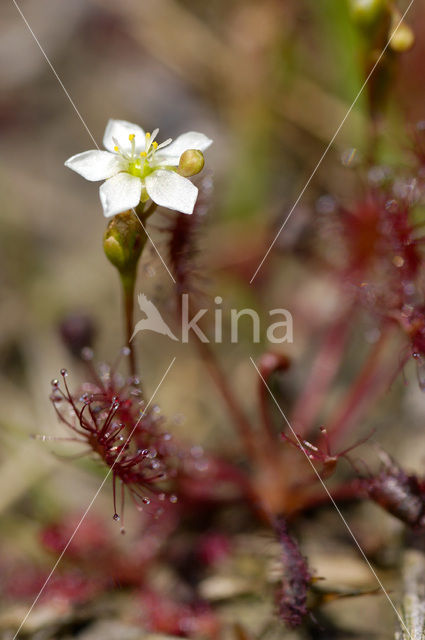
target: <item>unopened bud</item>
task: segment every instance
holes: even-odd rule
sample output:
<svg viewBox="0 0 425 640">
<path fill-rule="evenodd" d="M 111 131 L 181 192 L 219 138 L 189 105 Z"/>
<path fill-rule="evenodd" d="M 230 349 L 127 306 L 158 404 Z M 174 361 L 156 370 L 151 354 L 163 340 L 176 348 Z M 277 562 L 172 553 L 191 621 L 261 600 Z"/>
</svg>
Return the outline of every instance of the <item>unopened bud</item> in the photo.
<svg viewBox="0 0 425 640">
<path fill-rule="evenodd" d="M 136 266 L 146 240 L 146 235 L 139 221 L 133 212 L 128 211 L 117 215 L 110 221 L 104 235 L 103 244 L 105 254 L 111 263 L 122 273 L 133 270 Z"/>
<path fill-rule="evenodd" d="M 398 27 L 393 36 L 390 42 L 390 46 L 392 50 L 398 53 L 402 53 L 407 51 L 411 49 L 415 41 L 414 33 L 410 27 L 406 23 L 402 22 Z M 397 26 L 398 21 L 393 20 L 392 32 Z"/>
<path fill-rule="evenodd" d="M 194 149 L 188 149 L 181 154 L 178 168 L 178 172 L 181 176 L 186 177 L 190 177 L 199 173 L 203 169 L 204 165 L 204 157 L 201 151 Z"/>
<path fill-rule="evenodd" d="M 353 21 L 358 27 L 368 28 L 374 25 L 383 14 L 388 5 L 387 4 L 386 0 L 350 0 L 350 10 Z"/>
</svg>

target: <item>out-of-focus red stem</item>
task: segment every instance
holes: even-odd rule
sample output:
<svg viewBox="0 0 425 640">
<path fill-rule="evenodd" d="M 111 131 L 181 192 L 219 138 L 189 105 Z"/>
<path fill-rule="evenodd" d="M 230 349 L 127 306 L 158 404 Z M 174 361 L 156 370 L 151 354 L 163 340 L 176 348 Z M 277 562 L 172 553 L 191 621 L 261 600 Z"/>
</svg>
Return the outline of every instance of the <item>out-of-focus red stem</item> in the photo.
<svg viewBox="0 0 425 640">
<path fill-rule="evenodd" d="M 294 407 L 290 422 L 296 433 L 305 438 L 312 429 L 327 391 L 339 368 L 350 326 L 349 318 L 353 311 L 353 302 L 350 302 L 347 308 L 329 328 L 324 338 L 314 362 L 308 379 Z"/>
<path fill-rule="evenodd" d="M 223 399 L 233 420 L 245 449 L 246 453 L 251 460 L 257 460 L 258 447 L 255 443 L 251 424 L 248 420 L 230 388 L 229 383 L 224 374 L 218 362 L 214 353 L 210 348 L 208 344 L 197 338 L 195 342 L 203 360 Z"/>
<path fill-rule="evenodd" d="M 334 415 L 327 423 L 327 432 L 334 446 L 337 443 L 376 399 L 393 376 L 394 371 L 388 365 L 384 367 L 381 361 L 387 345 L 389 337 L 394 327 L 390 325 L 385 325 L 382 330 L 380 337 L 371 350 L 360 372 L 343 402 L 337 409 Z"/>
<path fill-rule="evenodd" d="M 258 387 L 258 395 L 260 407 L 261 422 L 267 439 L 270 443 L 276 439 L 273 425 L 270 413 L 270 401 L 269 394 L 262 380 L 259 378 Z"/>
<path fill-rule="evenodd" d="M 360 479 L 356 479 L 333 489 L 329 489 L 329 492 L 334 501 L 339 504 L 343 502 L 349 502 L 362 499 L 366 496 Z M 304 513 L 321 507 L 327 504 L 331 504 L 331 501 L 327 492 L 322 487 L 320 491 L 307 497 L 302 507 Z"/>
<path fill-rule="evenodd" d="M 266 444 L 269 448 L 271 456 L 276 452 L 276 445 L 277 435 L 273 422 L 270 409 L 271 402 L 270 393 L 264 381 L 268 384 L 270 378 L 273 373 L 285 371 L 290 367 L 290 360 L 284 355 L 271 352 L 265 352 L 258 361 L 258 366 L 261 376 L 258 377 L 257 388 L 259 403 L 261 423 Z"/>
<path fill-rule="evenodd" d="M 208 343 L 202 341 L 197 334 L 194 334 L 194 341 L 203 361 L 213 380 L 219 392 L 222 397 L 236 428 L 237 432 L 244 447 L 246 454 L 250 460 L 255 461 L 258 459 L 258 446 L 255 442 L 252 426 L 230 387 L 227 377 L 222 370 L 214 352 L 210 347 Z M 178 308 L 181 316 L 181 297 L 178 295 L 177 300 Z M 191 313 L 197 310 L 190 308 Z"/>
</svg>

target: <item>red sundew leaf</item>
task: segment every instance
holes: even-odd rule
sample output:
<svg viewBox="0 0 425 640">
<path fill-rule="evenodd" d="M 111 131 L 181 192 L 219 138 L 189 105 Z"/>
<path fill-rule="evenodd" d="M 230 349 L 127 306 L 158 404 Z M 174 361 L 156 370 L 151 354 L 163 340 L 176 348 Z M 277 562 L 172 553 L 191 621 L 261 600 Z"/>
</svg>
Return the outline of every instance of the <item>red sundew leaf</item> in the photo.
<svg viewBox="0 0 425 640">
<path fill-rule="evenodd" d="M 108 576 L 92 576 L 75 568 L 55 574 L 49 579 L 49 572 L 27 563 L 17 563 L 2 567 L 2 577 L 1 594 L 4 602 L 31 602 L 43 590 L 40 597 L 40 601 L 49 602 L 54 601 L 66 607 L 70 607 L 75 604 L 81 604 L 90 600 L 107 588 L 108 582 Z"/>
<path fill-rule="evenodd" d="M 201 537 L 197 544 L 196 553 L 200 562 L 207 566 L 214 566 L 229 556 L 231 549 L 231 542 L 229 536 L 223 534 L 218 532 L 210 532 Z"/>
<path fill-rule="evenodd" d="M 102 555 L 106 551 L 110 549 L 111 541 L 108 536 L 103 523 L 92 516 L 87 516 L 80 525 L 81 515 L 67 517 L 59 522 L 54 523 L 44 528 L 40 535 L 41 542 L 46 549 L 57 554 L 61 553 L 69 541 L 77 526 L 79 525 L 78 531 L 78 535 L 73 538 L 67 549 L 67 557 L 78 559 L 86 559 L 90 557 Z"/>
<path fill-rule="evenodd" d="M 383 469 L 377 476 L 366 479 L 364 485 L 369 497 L 384 509 L 403 522 L 415 529 L 425 527 L 425 498 L 424 483 L 415 476 L 406 474 L 387 454 L 382 453 Z"/>
<path fill-rule="evenodd" d="M 152 409 L 146 410 L 139 380 L 132 378 L 125 380 L 118 376 L 113 368 L 104 365 L 99 375 L 93 367 L 94 382 L 87 382 L 82 385 L 83 393 L 72 394 L 68 386 L 66 370 L 62 370 L 63 388 L 57 380 L 52 381 L 53 390 L 51 400 L 59 418 L 75 435 L 75 440 L 88 446 L 112 471 L 115 519 L 120 520 L 121 516 L 117 513 L 116 484 L 120 484 L 121 513 L 124 505 L 124 488 L 128 489 L 139 510 L 149 507 L 150 512 L 162 510 L 164 506 L 158 506 L 156 496 L 159 491 L 163 494 L 162 483 L 173 476 L 178 460 L 176 446 L 170 442 L 171 436 L 162 429 L 163 419 Z"/>
<path fill-rule="evenodd" d="M 178 602 L 153 591 L 146 591 L 141 593 L 140 600 L 142 611 L 141 619 L 143 626 L 153 632 L 185 637 L 201 637 L 213 639 L 217 637 L 220 627 L 218 620 L 208 604 L 203 602 L 189 603 Z"/>
<path fill-rule="evenodd" d="M 107 581 L 100 580 L 98 577 L 94 578 L 88 576 L 84 573 L 77 570 L 73 570 L 62 575 L 53 576 L 49 581 L 41 597 L 44 601 L 58 601 L 69 606 L 73 605 L 86 603 L 106 589 Z"/>
</svg>

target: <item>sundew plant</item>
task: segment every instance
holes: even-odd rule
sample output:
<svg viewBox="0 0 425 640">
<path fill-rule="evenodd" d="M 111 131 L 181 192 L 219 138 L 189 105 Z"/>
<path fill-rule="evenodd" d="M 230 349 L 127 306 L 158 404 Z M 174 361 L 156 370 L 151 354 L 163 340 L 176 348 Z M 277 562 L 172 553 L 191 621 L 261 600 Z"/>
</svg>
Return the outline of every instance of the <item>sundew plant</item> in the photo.
<svg viewBox="0 0 425 640">
<path fill-rule="evenodd" d="M 4 145 L 20 184 L 15 206 L 6 204 L 2 235 L 6 299 L 12 320 L 6 328 L 1 368 L 5 407 L 0 473 L 3 483 L 4 532 L 0 534 L 0 638 L 63 639 L 174 637 L 240 640 L 371 638 L 421 639 L 425 637 L 425 474 L 424 469 L 425 357 L 425 11 L 418 0 L 322 0 L 207 3 L 173 0 L 64 6 L 21 7 L 12 0 L 13 17 L 46 65 L 47 100 L 38 104 L 46 88 L 39 78 L 30 89 L 10 87 L 0 117 L 9 126 Z M 63 56 L 56 59 L 36 27 L 54 11 Z M 16 160 L 20 130 L 38 129 L 27 153 Z M 70 114 L 64 127 L 53 94 L 61 91 Z M 86 78 L 93 73 L 100 80 L 97 90 Z M 30 224 L 20 214 L 21 208 L 34 214 Z M 15 70 L 32 68 L 25 56 L 19 65 Z M 104 134 L 100 145 L 91 129 Z"/>
</svg>

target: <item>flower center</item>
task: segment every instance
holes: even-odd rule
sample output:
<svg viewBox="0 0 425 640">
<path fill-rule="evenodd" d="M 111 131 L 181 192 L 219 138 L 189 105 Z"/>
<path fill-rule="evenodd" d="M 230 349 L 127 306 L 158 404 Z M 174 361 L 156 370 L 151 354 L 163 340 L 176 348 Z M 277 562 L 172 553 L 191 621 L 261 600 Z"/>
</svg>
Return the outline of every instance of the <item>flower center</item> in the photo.
<svg viewBox="0 0 425 640">
<path fill-rule="evenodd" d="M 154 158 L 156 150 L 170 143 L 172 139 L 169 139 L 159 145 L 155 140 L 159 130 L 155 129 L 152 133 L 147 132 L 145 135 L 145 147 L 141 152 L 136 151 L 135 138 L 135 133 L 129 134 L 130 150 L 125 150 L 119 145 L 118 141 L 114 139 L 115 144 L 114 151 L 122 157 L 127 163 L 127 172 L 132 175 L 142 179 L 146 177 L 155 170 Z"/>
</svg>

